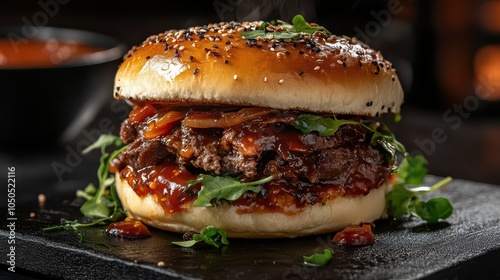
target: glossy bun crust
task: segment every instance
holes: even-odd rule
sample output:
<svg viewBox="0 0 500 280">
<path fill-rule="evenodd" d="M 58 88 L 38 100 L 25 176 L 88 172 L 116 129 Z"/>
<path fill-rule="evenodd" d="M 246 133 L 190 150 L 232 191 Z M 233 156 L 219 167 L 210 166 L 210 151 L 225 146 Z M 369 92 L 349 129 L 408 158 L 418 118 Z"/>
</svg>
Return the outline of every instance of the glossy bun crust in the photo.
<svg viewBox="0 0 500 280">
<path fill-rule="evenodd" d="M 347 114 L 377 116 L 387 112 L 399 112 L 403 99 L 403 91 L 397 75 L 390 62 L 386 61 L 379 52 L 354 39 L 317 32 L 313 35 L 306 34 L 294 39 L 245 39 L 239 35 L 244 31 L 250 31 L 260 26 L 261 22 L 231 23 L 213 24 L 181 30 L 173 30 L 150 37 L 140 45 L 129 51 L 119 69 L 115 79 L 115 97 L 138 101 L 177 102 L 191 104 L 214 104 L 271 107 L 281 109 L 295 109 L 320 113 Z"/>
<path fill-rule="evenodd" d="M 385 196 L 392 188 L 391 184 L 387 183 L 371 191 L 366 196 L 348 197 L 337 197 L 325 203 L 305 206 L 303 210 L 293 215 L 276 212 L 264 213 L 260 212 L 239 214 L 236 208 L 227 204 L 222 204 L 211 207 L 205 207 L 193 206 L 191 202 L 183 205 L 183 211 L 167 214 L 157 201 L 149 194 L 142 198 L 137 195 L 129 184 L 117 174 L 116 179 L 117 193 L 123 206 L 129 217 L 143 222 L 148 225 L 169 231 L 183 233 L 189 231 L 199 232 L 207 226 L 212 225 L 224 230 L 229 237 L 246 238 L 265 238 L 294 237 L 335 232 L 343 229 L 347 226 L 372 222 L 382 217 L 385 213 Z"/>
</svg>

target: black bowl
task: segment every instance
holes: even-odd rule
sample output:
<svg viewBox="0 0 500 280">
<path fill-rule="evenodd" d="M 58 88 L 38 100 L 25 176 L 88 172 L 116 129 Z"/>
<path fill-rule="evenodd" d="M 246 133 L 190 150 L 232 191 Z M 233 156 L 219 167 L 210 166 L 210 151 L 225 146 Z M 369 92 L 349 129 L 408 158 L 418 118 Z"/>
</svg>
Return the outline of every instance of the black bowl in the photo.
<svg viewBox="0 0 500 280">
<path fill-rule="evenodd" d="M 0 90 L 5 104 L 0 112 L 0 119 L 4 122 L 0 146 L 1 151 L 9 153 L 44 151 L 50 150 L 70 142 L 79 132 L 95 118 L 99 111 L 112 97 L 114 76 L 122 57 L 126 50 L 126 46 L 114 38 L 93 32 L 65 28 L 47 27 L 38 26 L 33 28 L 28 35 L 24 27 L 8 27 L 0 28 L 0 38 L 20 39 L 24 38 L 40 40 L 46 40 L 50 39 L 75 41 L 103 49 L 65 64 L 43 67 L 19 68 L 0 68 Z"/>
</svg>

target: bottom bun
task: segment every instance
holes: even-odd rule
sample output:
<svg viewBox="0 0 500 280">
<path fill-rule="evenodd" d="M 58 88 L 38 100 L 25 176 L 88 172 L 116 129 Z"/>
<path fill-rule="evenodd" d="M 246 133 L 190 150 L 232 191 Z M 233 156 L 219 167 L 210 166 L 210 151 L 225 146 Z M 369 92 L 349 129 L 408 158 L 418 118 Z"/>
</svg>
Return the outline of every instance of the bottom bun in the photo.
<svg viewBox="0 0 500 280">
<path fill-rule="evenodd" d="M 196 207 L 189 203 L 183 205 L 184 210 L 167 215 L 157 201 L 149 194 L 143 198 L 139 197 L 126 181 L 116 174 L 116 189 L 121 202 L 128 216 L 150 226 L 169 231 L 183 233 L 189 231 L 199 232 L 207 226 L 212 225 L 225 231 L 229 237 L 246 238 L 262 238 L 295 237 L 334 232 L 341 230 L 348 226 L 372 222 L 382 217 L 385 213 L 385 196 L 392 188 L 392 184 L 386 184 L 376 189 L 372 190 L 366 196 L 350 197 L 338 197 L 325 203 L 306 206 L 303 210 L 295 214 L 286 214 L 278 212 L 262 213 L 262 212 L 238 214 L 237 208 L 228 204 L 223 204 L 212 207 Z"/>
</svg>

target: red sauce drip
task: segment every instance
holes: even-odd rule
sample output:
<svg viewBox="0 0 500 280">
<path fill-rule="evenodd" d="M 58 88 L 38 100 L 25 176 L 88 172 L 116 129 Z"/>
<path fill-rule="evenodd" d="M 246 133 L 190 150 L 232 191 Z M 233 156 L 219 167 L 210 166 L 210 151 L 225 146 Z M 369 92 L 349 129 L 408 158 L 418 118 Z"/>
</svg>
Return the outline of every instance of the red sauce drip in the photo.
<svg viewBox="0 0 500 280">
<path fill-rule="evenodd" d="M 109 235 L 113 236 L 131 238 L 140 238 L 147 237 L 151 236 L 151 233 L 148 229 L 142 222 L 138 221 L 128 218 L 127 217 L 124 221 L 112 223 L 107 227 L 106 231 Z"/>
<path fill-rule="evenodd" d="M 332 241 L 338 245 L 347 246 L 363 246 L 370 245 L 374 244 L 375 240 L 374 234 L 371 230 L 371 226 L 367 224 L 362 225 L 364 226 L 350 226 L 339 232 L 335 235 Z"/>
<path fill-rule="evenodd" d="M 189 196 L 185 191 L 189 181 L 196 179 L 196 176 L 183 169 L 179 169 L 178 165 L 171 163 L 164 163 L 157 165 L 144 168 L 138 171 L 134 171 L 130 166 L 125 167 L 121 172 L 121 175 L 135 191 L 138 196 L 143 197 L 148 194 L 152 194 L 155 200 L 158 201 L 165 211 L 165 215 L 181 211 L 183 204 L 193 199 L 193 197 Z"/>
</svg>

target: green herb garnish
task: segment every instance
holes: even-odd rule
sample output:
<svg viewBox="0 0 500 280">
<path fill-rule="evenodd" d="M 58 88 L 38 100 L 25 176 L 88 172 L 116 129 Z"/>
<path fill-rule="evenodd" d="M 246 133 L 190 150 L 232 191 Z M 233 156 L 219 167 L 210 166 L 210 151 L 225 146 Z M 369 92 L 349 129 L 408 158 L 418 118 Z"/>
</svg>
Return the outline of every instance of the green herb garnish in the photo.
<svg viewBox="0 0 500 280">
<path fill-rule="evenodd" d="M 330 33 L 325 27 L 316 25 L 309 24 L 302 15 L 298 14 L 292 20 L 292 24 L 287 23 L 283 21 L 278 20 L 276 24 L 267 22 L 264 22 L 258 29 L 248 32 L 241 33 L 240 36 L 246 39 L 255 39 L 259 37 L 266 39 L 291 39 L 298 38 L 302 34 L 312 34 L 318 31 L 323 31 L 330 35 Z M 272 31 L 274 30 L 280 30 L 278 31 Z"/>
<path fill-rule="evenodd" d="M 98 189 L 91 183 L 83 190 L 78 190 L 76 196 L 86 199 L 80 208 L 81 213 L 86 217 L 93 220 L 87 223 L 81 223 L 77 221 L 61 220 L 61 225 L 45 228 L 46 231 L 50 230 L 70 228 L 76 231 L 80 238 L 80 242 L 84 240 L 79 228 L 97 225 L 104 222 L 117 220 L 123 213 L 115 189 L 115 182 L 114 177 L 109 175 L 109 168 L 112 160 L 126 148 L 119 137 L 108 134 L 102 134 L 96 142 L 81 152 L 85 154 L 95 149 L 101 149 L 100 165 L 97 174 L 99 185 Z M 112 145 L 120 148 L 110 153 L 106 152 L 106 148 Z"/>
<path fill-rule="evenodd" d="M 305 263 L 311 265 L 322 266 L 326 264 L 330 261 L 331 261 L 333 253 L 331 249 L 324 249 L 324 253 L 318 253 L 308 256 L 303 256 L 303 259 Z"/>
<path fill-rule="evenodd" d="M 228 245 L 229 243 L 226 232 L 220 229 L 213 226 L 208 226 L 199 233 L 195 233 L 192 240 L 184 241 L 176 241 L 171 243 L 183 247 L 191 247 L 198 243 L 203 241 L 206 244 L 218 248 L 222 245 Z"/>
<path fill-rule="evenodd" d="M 195 206 L 204 206 L 208 207 L 213 205 L 211 203 L 212 199 L 216 199 L 216 203 L 220 203 L 222 198 L 223 200 L 232 201 L 236 200 L 242 196 L 244 192 L 251 191 L 256 193 L 260 192 L 260 188 L 255 186 L 266 183 L 272 180 L 273 176 L 266 177 L 257 181 L 249 182 L 241 182 L 236 179 L 225 177 L 215 177 L 210 175 L 200 174 L 196 181 L 189 183 L 192 185 L 198 182 L 201 182 L 202 186 L 200 191 L 198 192 L 198 196 L 194 203 Z"/>
<path fill-rule="evenodd" d="M 396 152 L 402 153 L 404 157 L 397 170 L 398 178 L 393 190 L 387 195 L 389 216 L 399 218 L 409 214 L 420 218 L 430 223 L 434 223 L 441 219 L 447 219 L 452 213 L 453 208 L 450 203 L 446 198 L 433 198 L 428 201 L 421 201 L 418 197 L 436 190 L 451 181 L 450 177 L 445 178 L 431 187 L 416 187 L 421 185 L 427 173 L 425 166 L 427 162 L 425 158 L 419 155 L 414 157 L 407 156 L 405 147 L 398 141 L 388 127 L 378 122 L 364 122 L 364 121 L 337 119 L 335 116 L 326 118 L 314 115 L 302 114 L 291 125 L 300 130 L 305 134 L 315 131 L 321 136 L 330 136 L 337 132 L 342 125 L 359 125 L 372 134 L 369 144 L 373 147 L 379 146 L 386 152 L 388 163 L 391 165 L 396 162 Z"/>
<path fill-rule="evenodd" d="M 370 122 L 366 123 L 360 120 L 360 121 L 349 119 L 337 119 L 334 115 L 332 118 L 306 114 L 301 114 L 291 125 L 300 130 L 305 134 L 308 134 L 314 131 L 318 132 L 320 136 L 330 136 L 336 133 L 341 126 L 350 124 L 355 125 L 361 125 L 364 129 L 373 133 L 370 142 L 371 146 L 375 146 L 380 145 L 388 154 L 388 160 L 389 164 L 393 164 L 396 160 L 396 151 L 403 153 L 406 153 L 405 147 L 398 141 L 388 127 L 383 124 L 376 122 Z"/>
<path fill-rule="evenodd" d="M 386 196 L 388 203 L 388 215 L 395 218 L 400 218 L 406 215 L 414 216 L 422 219 L 430 223 L 435 223 L 442 219 L 448 218 L 453 213 L 453 208 L 448 199 L 440 197 L 434 198 L 427 201 L 423 201 L 419 199 L 421 196 L 437 190 L 451 181 L 452 177 L 447 177 L 430 187 L 421 186 L 428 170 L 423 166 L 428 163 L 423 156 L 418 155 L 414 157 L 406 156 L 403 160 L 398 169 L 398 178 L 393 190 Z"/>
</svg>

